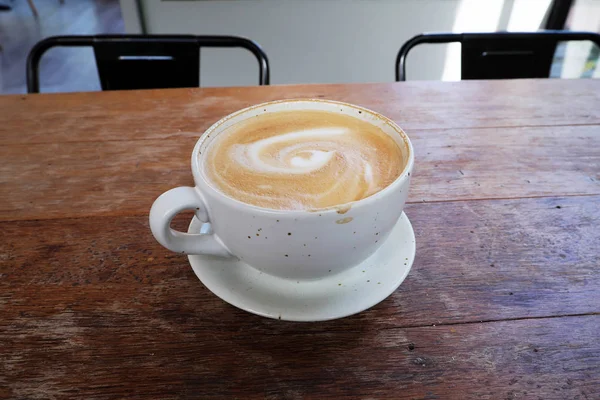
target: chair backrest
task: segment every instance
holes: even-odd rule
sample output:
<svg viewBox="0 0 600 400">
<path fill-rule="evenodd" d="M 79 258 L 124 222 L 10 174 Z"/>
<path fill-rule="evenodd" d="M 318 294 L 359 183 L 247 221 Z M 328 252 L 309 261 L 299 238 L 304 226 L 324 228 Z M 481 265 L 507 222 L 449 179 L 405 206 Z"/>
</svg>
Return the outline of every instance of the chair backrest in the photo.
<svg viewBox="0 0 600 400">
<path fill-rule="evenodd" d="M 575 41 L 590 40 L 600 47 L 600 34 L 588 32 L 554 31 L 541 31 L 526 33 L 501 32 L 487 33 L 431 33 L 418 35 L 406 42 L 401 48 L 396 59 L 396 81 L 406 81 L 406 57 L 409 51 L 417 45 L 427 43 L 447 43 L 458 42 L 462 44 L 462 52 L 461 56 L 462 66 L 461 75 L 462 79 L 501 79 L 524 78 L 548 78 L 557 43 L 561 41 Z"/>
<path fill-rule="evenodd" d="M 45 39 L 36 44 L 30 52 L 27 61 L 27 87 L 29 93 L 39 93 L 39 62 L 43 54 L 52 47 L 93 47 L 102 89 L 107 90 L 195 87 L 199 87 L 200 47 L 243 48 L 253 53 L 259 63 L 259 85 L 269 85 L 269 64 L 266 54 L 258 44 L 246 38 L 230 36 L 155 35 L 99 35 L 97 36 L 58 36 Z"/>
</svg>

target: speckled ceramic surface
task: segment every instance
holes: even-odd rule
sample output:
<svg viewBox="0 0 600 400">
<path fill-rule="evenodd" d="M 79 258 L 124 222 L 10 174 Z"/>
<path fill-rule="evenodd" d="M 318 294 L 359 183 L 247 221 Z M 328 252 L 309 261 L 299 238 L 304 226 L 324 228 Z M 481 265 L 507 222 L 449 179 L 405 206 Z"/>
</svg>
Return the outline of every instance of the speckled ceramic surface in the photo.
<svg viewBox="0 0 600 400">
<path fill-rule="evenodd" d="M 345 317 L 365 310 L 377 304 L 393 293 L 408 275 L 415 256 L 415 236 L 409 220 L 403 213 L 384 243 L 374 254 L 357 266 L 344 272 L 316 280 L 296 280 L 281 278 L 266 274 L 238 260 L 204 255 L 190 255 L 189 260 L 194 272 L 206 287 L 223 300 L 243 310 L 270 318 L 293 321 L 321 321 Z M 195 217 L 189 227 L 188 233 L 199 233 L 203 224 Z"/>
</svg>

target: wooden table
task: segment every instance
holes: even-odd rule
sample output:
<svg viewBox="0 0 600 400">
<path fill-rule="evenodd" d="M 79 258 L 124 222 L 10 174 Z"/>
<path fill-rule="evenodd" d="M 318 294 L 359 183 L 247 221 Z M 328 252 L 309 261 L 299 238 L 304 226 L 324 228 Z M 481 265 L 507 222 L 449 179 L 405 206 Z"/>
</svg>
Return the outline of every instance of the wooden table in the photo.
<svg viewBox="0 0 600 400">
<path fill-rule="evenodd" d="M 464 398 L 599 399 L 600 387 L 600 81 L 516 80 L 353 85 L 319 85 L 114 92 L 0 97 L 0 397 L 21 399 L 202 398 L 336 399 L 343 398 L 408 398 L 431 399 Z M 394 118 L 407 131 L 416 149 L 416 167 L 407 212 L 417 235 L 417 257 L 409 277 L 393 295 L 370 310 L 348 318 L 320 323 L 290 323 L 262 318 L 233 308 L 205 289 L 193 273 L 185 256 L 171 253 L 156 243 L 148 228 L 148 209 L 157 195 L 174 186 L 193 184 L 188 160 L 195 141 L 208 126 L 226 114 L 252 104 L 275 99 L 298 97 L 328 98 L 360 104 Z M 190 215 L 177 221 L 179 229 L 186 227 Z"/>
</svg>

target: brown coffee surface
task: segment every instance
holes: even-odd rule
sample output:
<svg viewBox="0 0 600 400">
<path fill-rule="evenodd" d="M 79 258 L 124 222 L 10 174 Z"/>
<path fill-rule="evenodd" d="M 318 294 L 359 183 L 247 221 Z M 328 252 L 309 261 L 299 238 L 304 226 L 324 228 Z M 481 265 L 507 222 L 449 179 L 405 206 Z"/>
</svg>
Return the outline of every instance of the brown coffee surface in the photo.
<svg viewBox="0 0 600 400">
<path fill-rule="evenodd" d="M 354 117 L 325 111 L 302 110 L 268 113 L 237 123 L 218 134 L 200 157 L 205 157 L 201 167 L 212 186 L 227 195 L 242 202 L 266 208 L 284 210 L 315 210 L 344 204 L 365 198 L 387 187 L 400 175 L 404 166 L 401 150 L 396 142 L 378 127 Z"/>
</svg>

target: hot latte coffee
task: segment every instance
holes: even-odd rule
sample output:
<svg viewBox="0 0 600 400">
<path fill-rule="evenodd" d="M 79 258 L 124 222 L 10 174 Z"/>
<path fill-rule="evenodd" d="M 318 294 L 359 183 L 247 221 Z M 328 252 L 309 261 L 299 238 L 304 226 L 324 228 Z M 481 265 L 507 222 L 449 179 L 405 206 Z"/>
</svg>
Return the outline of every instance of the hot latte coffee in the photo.
<svg viewBox="0 0 600 400">
<path fill-rule="evenodd" d="M 396 142 L 380 129 L 372 124 L 351 116 L 326 111 L 298 110 L 268 113 L 242 121 L 219 133 L 208 145 L 202 155 L 202 169 L 212 186 L 227 195 L 242 202 L 265 208 L 284 210 L 313 210 L 340 205 L 365 198 L 387 187 L 400 175 L 404 167 L 401 150 Z"/>
</svg>

